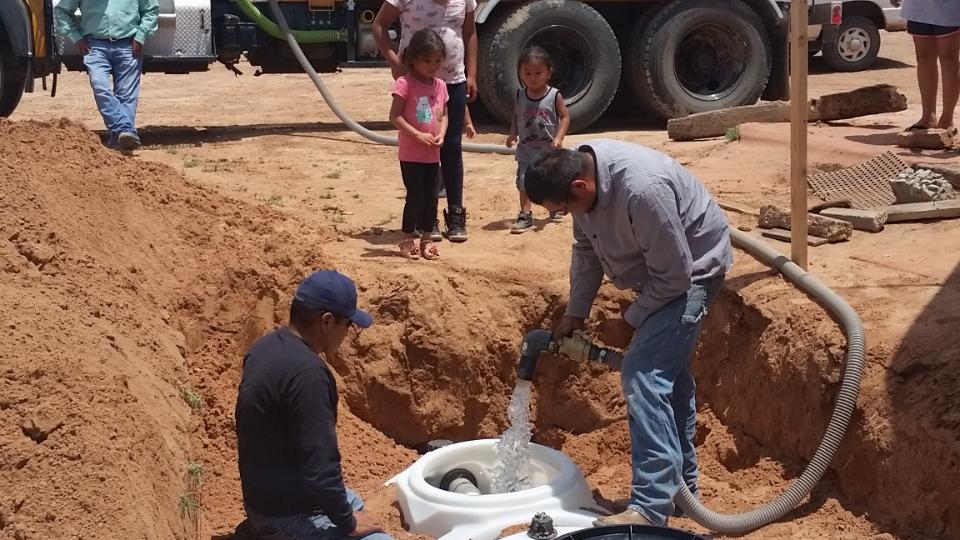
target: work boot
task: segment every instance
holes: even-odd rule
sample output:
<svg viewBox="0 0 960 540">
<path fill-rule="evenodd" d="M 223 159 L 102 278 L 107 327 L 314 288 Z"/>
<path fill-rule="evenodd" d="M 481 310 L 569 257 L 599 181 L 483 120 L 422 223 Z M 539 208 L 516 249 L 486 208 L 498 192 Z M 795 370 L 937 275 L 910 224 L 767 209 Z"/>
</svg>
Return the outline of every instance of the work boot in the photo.
<svg viewBox="0 0 960 540">
<path fill-rule="evenodd" d="M 141 142 L 137 134 L 130 132 L 124 132 L 119 134 L 117 140 L 119 145 L 122 150 L 131 151 L 141 148 Z"/>
<path fill-rule="evenodd" d="M 628 507 L 626 510 L 618 514 L 602 517 L 594 520 L 593 525 L 597 527 L 615 525 L 651 525 L 651 523 L 644 515 Z"/>
<path fill-rule="evenodd" d="M 464 207 L 458 206 L 452 206 L 449 211 L 444 210 L 444 217 L 446 225 L 448 239 L 453 242 L 462 242 L 466 241 L 468 237 L 466 229 L 468 215 Z"/>
<path fill-rule="evenodd" d="M 528 213 L 520 212 L 517 217 L 515 222 L 511 227 L 510 232 L 513 234 L 521 234 L 533 228 L 534 224 L 532 213 Z"/>
</svg>

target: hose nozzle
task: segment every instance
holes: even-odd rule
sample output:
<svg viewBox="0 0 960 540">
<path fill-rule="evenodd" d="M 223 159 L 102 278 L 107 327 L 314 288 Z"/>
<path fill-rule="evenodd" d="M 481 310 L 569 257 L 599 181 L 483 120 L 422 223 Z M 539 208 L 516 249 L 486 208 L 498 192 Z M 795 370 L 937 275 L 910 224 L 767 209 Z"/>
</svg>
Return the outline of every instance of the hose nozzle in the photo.
<svg viewBox="0 0 960 540">
<path fill-rule="evenodd" d="M 517 378 L 524 380 L 531 381 L 533 377 L 537 362 L 541 354 L 545 351 L 556 351 L 556 343 L 553 341 L 551 332 L 544 330 L 533 330 L 526 335 L 523 341 L 521 348 L 520 361 L 517 370 Z"/>
</svg>

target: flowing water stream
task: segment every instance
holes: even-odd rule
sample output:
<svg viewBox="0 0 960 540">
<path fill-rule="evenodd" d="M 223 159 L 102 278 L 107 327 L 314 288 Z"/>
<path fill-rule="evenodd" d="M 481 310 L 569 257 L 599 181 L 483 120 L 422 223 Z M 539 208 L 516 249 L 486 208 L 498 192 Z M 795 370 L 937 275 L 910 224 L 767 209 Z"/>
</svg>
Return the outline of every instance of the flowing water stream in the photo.
<svg viewBox="0 0 960 540">
<path fill-rule="evenodd" d="M 509 426 L 504 432 L 495 446 L 497 461 L 491 470 L 492 480 L 492 493 L 509 493 L 529 488 L 529 445 L 532 433 L 532 425 L 530 419 L 530 405 L 531 381 L 518 379 L 508 407 Z"/>
</svg>

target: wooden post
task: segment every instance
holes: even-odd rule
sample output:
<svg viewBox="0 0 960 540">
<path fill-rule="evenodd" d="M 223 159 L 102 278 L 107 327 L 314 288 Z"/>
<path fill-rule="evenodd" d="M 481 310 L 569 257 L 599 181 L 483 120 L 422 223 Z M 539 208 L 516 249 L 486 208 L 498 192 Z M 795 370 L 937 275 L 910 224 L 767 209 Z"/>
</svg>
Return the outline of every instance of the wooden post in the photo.
<svg viewBox="0 0 960 540">
<path fill-rule="evenodd" d="M 807 92 L 808 62 L 808 43 L 807 39 L 808 17 L 808 0 L 791 0 L 790 12 L 791 122 L 791 250 L 793 262 L 805 270 L 807 269 L 807 124 L 808 119 Z"/>
</svg>

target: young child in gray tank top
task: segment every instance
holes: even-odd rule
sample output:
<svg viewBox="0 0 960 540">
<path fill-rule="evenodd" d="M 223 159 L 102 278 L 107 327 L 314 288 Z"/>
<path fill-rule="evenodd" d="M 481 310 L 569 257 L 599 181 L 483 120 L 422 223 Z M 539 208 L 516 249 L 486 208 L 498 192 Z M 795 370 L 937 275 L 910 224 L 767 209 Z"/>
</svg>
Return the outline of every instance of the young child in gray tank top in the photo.
<svg viewBox="0 0 960 540">
<path fill-rule="evenodd" d="M 553 64 L 545 50 L 537 46 L 531 46 L 520 54 L 518 62 L 518 74 L 523 86 L 516 92 L 515 109 L 506 145 L 510 147 L 517 143 L 516 158 L 518 164 L 516 181 L 520 202 L 520 211 L 510 233 L 519 234 L 534 228 L 531 203 L 524 189 L 524 174 L 527 166 L 547 150 L 561 147 L 570 125 L 570 118 L 562 96 L 557 89 L 549 85 Z M 562 213 L 550 212 L 550 221 L 562 221 Z"/>
</svg>

